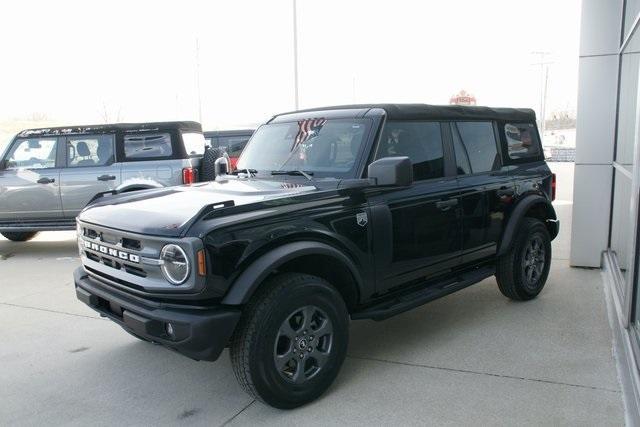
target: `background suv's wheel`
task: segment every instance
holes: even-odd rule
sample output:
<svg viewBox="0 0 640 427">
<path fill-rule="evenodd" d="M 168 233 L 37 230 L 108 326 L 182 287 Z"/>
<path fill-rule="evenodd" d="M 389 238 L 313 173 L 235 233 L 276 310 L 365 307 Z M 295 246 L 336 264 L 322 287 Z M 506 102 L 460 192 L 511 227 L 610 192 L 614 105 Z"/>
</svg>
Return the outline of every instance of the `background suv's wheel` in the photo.
<svg viewBox="0 0 640 427">
<path fill-rule="evenodd" d="M 32 231 L 30 232 L 4 232 L 0 233 L 1 234 L 6 238 L 12 241 L 17 242 L 22 242 L 30 240 L 35 237 L 38 233 L 39 232 Z"/>
<path fill-rule="evenodd" d="M 547 229 L 541 221 L 534 218 L 524 217 L 514 240 L 511 250 L 498 260 L 496 275 L 498 285 L 501 292 L 509 298 L 516 300 L 528 300 L 536 297 L 544 287 L 548 276 L 551 260 L 551 240 Z"/>
<path fill-rule="evenodd" d="M 232 339 L 230 354 L 235 375 L 246 392 L 269 405 L 284 409 L 294 408 L 316 399 L 328 388 L 337 375 L 346 355 L 348 336 L 348 313 L 342 297 L 333 287 L 320 278 L 303 274 L 285 273 L 276 276 L 262 285 L 247 306 Z"/>
</svg>

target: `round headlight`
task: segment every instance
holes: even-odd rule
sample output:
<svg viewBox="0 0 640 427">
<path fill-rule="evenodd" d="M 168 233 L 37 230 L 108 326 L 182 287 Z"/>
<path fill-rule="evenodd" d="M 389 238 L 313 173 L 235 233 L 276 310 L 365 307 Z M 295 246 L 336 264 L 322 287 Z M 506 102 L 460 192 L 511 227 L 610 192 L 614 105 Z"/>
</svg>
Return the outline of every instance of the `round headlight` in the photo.
<svg viewBox="0 0 640 427">
<path fill-rule="evenodd" d="M 179 285 L 186 281 L 189 275 L 190 269 L 189 261 L 184 250 L 179 246 L 174 244 L 170 244 L 163 247 L 160 256 L 160 260 L 162 261 L 161 268 L 164 277 L 171 283 L 175 285 Z"/>
</svg>

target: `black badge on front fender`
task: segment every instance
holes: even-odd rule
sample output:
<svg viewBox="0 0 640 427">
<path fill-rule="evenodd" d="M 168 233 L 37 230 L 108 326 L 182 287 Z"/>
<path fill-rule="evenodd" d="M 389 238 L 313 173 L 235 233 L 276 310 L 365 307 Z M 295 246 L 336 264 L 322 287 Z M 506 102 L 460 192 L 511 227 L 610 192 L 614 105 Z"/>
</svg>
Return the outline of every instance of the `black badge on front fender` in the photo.
<svg viewBox="0 0 640 427">
<path fill-rule="evenodd" d="M 356 215 L 356 218 L 357 224 L 363 227 L 368 223 L 368 219 L 367 214 L 366 212 L 361 212 Z"/>
</svg>

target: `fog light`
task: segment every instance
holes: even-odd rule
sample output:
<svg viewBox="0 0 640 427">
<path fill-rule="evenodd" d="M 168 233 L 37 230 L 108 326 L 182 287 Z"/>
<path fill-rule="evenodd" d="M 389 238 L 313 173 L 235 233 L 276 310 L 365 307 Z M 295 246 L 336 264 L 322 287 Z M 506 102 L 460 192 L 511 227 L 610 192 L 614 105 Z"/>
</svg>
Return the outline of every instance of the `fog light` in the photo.
<svg viewBox="0 0 640 427">
<path fill-rule="evenodd" d="M 172 324 L 171 323 L 167 323 L 165 327 L 165 328 L 167 335 L 168 335 L 173 338 L 174 336 L 174 329 Z"/>
</svg>

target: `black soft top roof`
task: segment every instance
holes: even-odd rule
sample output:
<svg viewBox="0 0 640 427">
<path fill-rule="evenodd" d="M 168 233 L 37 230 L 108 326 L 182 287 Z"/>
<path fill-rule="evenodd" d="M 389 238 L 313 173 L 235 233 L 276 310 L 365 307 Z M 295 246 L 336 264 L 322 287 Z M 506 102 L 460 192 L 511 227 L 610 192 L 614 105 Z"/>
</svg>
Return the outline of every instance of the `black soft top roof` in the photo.
<svg viewBox="0 0 640 427">
<path fill-rule="evenodd" d="M 176 130 L 202 132 L 202 128 L 200 123 L 192 121 L 176 121 L 172 122 L 157 122 L 135 123 L 126 123 L 74 126 L 67 126 L 32 129 L 26 129 L 17 134 L 17 137 L 23 137 L 49 135 L 67 135 L 82 134 L 111 133 L 121 131 L 126 133 L 147 132 L 165 130 Z"/>
<path fill-rule="evenodd" d="M 358 116 L 362 117 L 371 110 L 376 109 L 384 110 L 388 119 L 395 120 L 459 120 L 463 119 L 470 120 L 505 120 L 535 122 L 535 113 L 532 109 L 524 108 L 498 108 L 478 106 L 411 104 L 358 104 L 354 105 L 333 106 L 308 109 L 281 114 L 275 117 L 284 122 L 286 115 L 298 116 L 305 113 L 340 110 L 345 113 L 345 117 L 350 115 L 354 117 Z M 348 114 L 350 110 L 354 114 Z"/>
<path fill-rule="evenodd" d="M 239 135 L 244 136 L 244 135 L 251 136 L 255 131 L 255 129 L 237 129 L 235 130 L 227 130 L 205 131 L 204 133 L 205 137 L 228 136 L 235 136 Z"/>
</svg>

